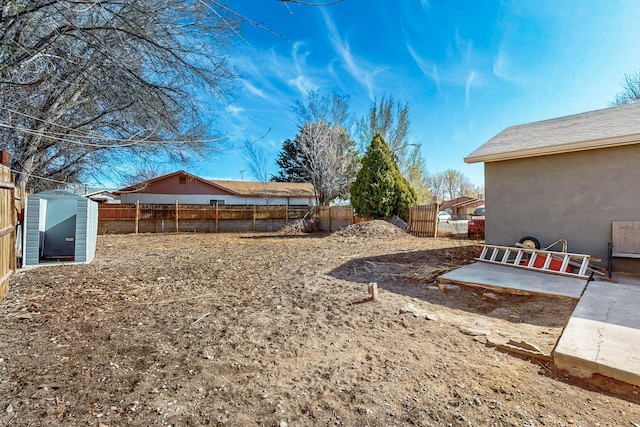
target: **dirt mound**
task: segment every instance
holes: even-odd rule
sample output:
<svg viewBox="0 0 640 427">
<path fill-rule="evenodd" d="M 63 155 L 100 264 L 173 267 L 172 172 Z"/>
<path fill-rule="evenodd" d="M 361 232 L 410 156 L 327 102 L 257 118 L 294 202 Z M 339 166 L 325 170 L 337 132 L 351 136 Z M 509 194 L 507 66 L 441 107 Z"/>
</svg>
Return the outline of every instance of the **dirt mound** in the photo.
<svg viewBox="0 0 640 427">
<path fill-rule="evenodd" d="M 334 233 L 332 236 L 343 238 L 348 237 L 376 238 L 391 239 L 405 238 L 409 235 L 397 227 L 385 221 L 378 220 L 356 223 Z"/>
</svg>

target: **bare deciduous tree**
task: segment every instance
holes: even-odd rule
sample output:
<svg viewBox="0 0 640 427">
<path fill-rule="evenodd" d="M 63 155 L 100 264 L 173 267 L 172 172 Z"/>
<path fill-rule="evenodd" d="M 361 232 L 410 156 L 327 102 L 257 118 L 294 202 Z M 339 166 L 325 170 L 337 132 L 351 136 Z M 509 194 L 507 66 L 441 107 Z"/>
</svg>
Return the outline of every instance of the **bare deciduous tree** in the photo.
<svg viewBox="0 0 640 427">
<path fill-rule="evenodd" d="M 260 141 L 252 141 L 246 140 L 242 151 L 245 158 L 246 164 L 252 176 L 262 184 L 263 193 L 267 205 L 271 204 L 268 189 L 269 175 L 270 177 L 269 165 L 264 151 L 262 147 L 258 145 Z"/>
<path fill-rule="evenodd" d="M 640 102 L 640 71 L 635 73 L 629 74 L 625 74 L 624 81 L 621 85 L 623 90 L 617 94 L 614 99 L 611 103 L 612 106 L 618 106 L 631 103 L 635 103 Z"/>
<path fill-rule="evenodd" d="M 40 189 L 29 177 L 38 176 L 55 181 L 70 182 L 105 170 L 105 164 L 112 173 L 122 164 L 125 172 L 142 159 L 185 160 L 194 154 L 219 145 L 220 137 L 211 129 L 210 120 L 216 111 L 203 103 L 199 94 L 207 93 L 224 103 L 233 88 L 233 71 L 227 63 L 225 53 L 230 40 L 242 40 L 238 23 L 242 21 L 275 34 L 261 23 L 235 12 L 223 3 L 211 0 L 4 0 L 0 6 L 0 147 L 10 152 L 19 185 Z M 283 5 L 292 4 L 323 6 L 336 2 L 279 0 Z"/>
<path fill-rule="evenodd" d="M 233 74 L 226 63 L 223 49 L 235 24 L 206 3 L 195 0 L 114 0 L 103 1 L 61 0 L 54 1 L 37 0 L 26 3 L 18 0 L 3 1 L 0 22 L 0 121 L 2 128 L 0 146 L 12 154 L 12 168 L 20 172 L 18 181 L 24 188 L 33 174 L 66 182 L 98 169 L 99 164 L 131 163 L 132 159 L 160 155 L 181 160 L 205 146 L 213 137 L 207 128 L 208 114 L 192 93 L 205 90 L 221 100 L 228 95 Z"/>
<path fill-rule="evenodd" d="M 420 145 L 414 145 L 412 152 L 407 157 L 407 162 L 405 167 L 406 171 L 406 179 L 416 192 L 417 200 L 417 204 L 426 204 L 431 203 L 432 193 L 431 195 L 430 184 L 425 162 L 420 153 Z"/>
<path fill-rule="evenodd" d="M 472 184 L 466 176 L 460 172 L 455 170 L 450 169 L 443 172 L 437 173 L 430 178 L 431 186 L 431 191 L 433 195 L 438 197 L 439 200 L 453 199 L 462 196 L 469 196 L 473 197 L 477 195 L 480 190 L 473 184 Z"/>
<path fill-rule="evenodd" d="M 298 126 L 302 126 L 308 123 L 314 123 L 325 122 L 331 127 L 339 125 L 346 129 L 350 127 L 351 118 L 349 112 L 348 97 L 335 93 L 328 94 L 320 91 L 307 91 L 304 101 L 296 101 L 293 108 L 298 117 Z"/>
<path fill-rule="evenodd" d="M 328 205 L 335 197 L 344 197 L 348 195 L 350 186 L 355 178 L 357 163 L 357 156 L 354 145 L 345 129 L 341 126 L 331 126 L 323 121 L 315 123 L 308 123 L 301 127 L 296 139 L 301 151 L 307 160 L 306 165 L 320 205 Z"/>
<path fill-rule="evenodd" d="M 293 141 L 286 140 L 277 161 L 281 169 L 278 175 L 272 178 L 277 181 L 300 182 L 311 182 L 314 186 L 318 203 L 327 206 L 335 197 L 348 197 L 349 188 L 355 177 L 358 159 L 356 148 L 347 131 L 350 120 L 347 97 L 335 93 L 327 94 L 317 91 L 308 91 L 304 101 L 297 101 L 293 107 L 297 115 L 299 127 L 298 134 Z"/>
<path fill-rule="evenodd" d="M 410 145 L 407 138 L 410 124 L 408 104 L 402 105 L 399 102 L 395 104 L 392 96 L 387 99 L 383 96 L 378 104 L 376 99 L 373 101 L 368 115 L 361 118 L 357 123 L 358 137 L 361 151 L 367 150 L 366 149 L 376 134 L 380 134 L 387 143 L 395 157 L 395 160 L 404 175 L 406 159 Z"/>
</svg>

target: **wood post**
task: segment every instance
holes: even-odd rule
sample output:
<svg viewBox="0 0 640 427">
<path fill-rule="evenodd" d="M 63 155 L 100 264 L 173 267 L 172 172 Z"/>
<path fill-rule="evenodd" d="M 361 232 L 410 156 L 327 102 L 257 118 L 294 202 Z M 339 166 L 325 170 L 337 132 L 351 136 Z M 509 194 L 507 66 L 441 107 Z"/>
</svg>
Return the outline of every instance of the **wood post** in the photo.
<svg viewBox="0 0 640 427">
<path fill-rule="evenodd" d="M 441 204 L 437 203 L 435 205 L 434 216 L 435 214 L 434 223 L 434 236 L 432 237 L 437 238 L 438 236 L 438 231 L 439 221 L 438 217 L 440 209 L 440 205 Z"/>
<path fill-rule="evenodd" d="M 409 209 L 409 225 L 407 228 L 407 233 L 411 234 L 411 233 L 413 230 L 413 207 L 412 205 Z"/>
<path fill-rule="evenodd" d="M 370 295 L 370 299 L 374 301 L 378 299 L 378 287 L 376 282 L 370 282 L 368 286 Z"/>
<path fill-rule="evenodd" d="M 256 232 L 256 205 L 254 205 L 253 208 L 253 232 Z"/>
<path fill-rule="evenodd" d="M 179 206 L 177 198 L 175 201 L 175 231 L 176 233 L 179 232 Z"/>
<path fill-rule="evenodd" d="M 215 210 L 215 232 L 218 233 L 219 233 L 219 212 L 218 205 L 219 207 L 219 202 L 216 201 Z"/>
<path fill-rule="evenodd" d="M 139 230 L 140 209 L 140 204 L 139 199 L 137 202 L 136 200 L 136 204 L 135 223 L 135 233 L 138 234 Z"/>
<path fill-rule="evenodd" d="M 17 218 L 14 180 L 10 170 L 4 165 L 0 167 L 0 301 L 6 296 L 9 291 L 9 282 L 10 278 L 15 272 L 17 268 L 16 247 L 16 228 Z M 8 154 L 2 151 L 2 162 L 8 162 Z"/>
<path fill-rule="evenodd" d="M 288 225 L 289 215 L 289 209 L 288 200 L 287 203 L 285 206 L 285 227 L 289 226 Z"/>
</svg>

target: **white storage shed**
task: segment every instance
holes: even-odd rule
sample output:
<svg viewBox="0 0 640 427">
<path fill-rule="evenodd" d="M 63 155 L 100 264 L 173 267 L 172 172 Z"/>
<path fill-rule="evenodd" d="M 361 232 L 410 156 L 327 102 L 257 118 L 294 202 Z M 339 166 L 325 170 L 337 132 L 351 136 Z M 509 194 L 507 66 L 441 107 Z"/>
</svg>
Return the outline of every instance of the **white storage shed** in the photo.
<svg viewBox="0 0 640 427">
<path fill-rule="evenodd" d="M 96 248 L 98 217 L 98 204 L 84 197 L 63 190 L 53 190 L 28 196 L 24 214 L 23 267 L 54 263 L 87 263 L 93 260 Z"/>
</svg>

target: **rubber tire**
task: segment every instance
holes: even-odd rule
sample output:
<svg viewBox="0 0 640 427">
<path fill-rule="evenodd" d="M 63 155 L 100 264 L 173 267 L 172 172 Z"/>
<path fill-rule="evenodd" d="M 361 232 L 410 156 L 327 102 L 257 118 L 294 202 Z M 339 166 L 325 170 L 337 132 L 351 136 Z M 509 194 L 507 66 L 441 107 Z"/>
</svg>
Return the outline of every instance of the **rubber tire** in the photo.
<svg viewBox="0 0 640 427">
<path fill-rule="evenodd" d="M 519 241 L 520 244 L 524 247 L 530 249 L 540 249 L 541 247 L 540 243 L 538 239 L 532 236 L 523 236 Z M 530 246 L 533 245 L 533 248 Z"/>
</svg>

